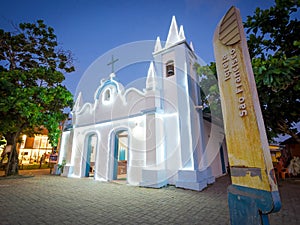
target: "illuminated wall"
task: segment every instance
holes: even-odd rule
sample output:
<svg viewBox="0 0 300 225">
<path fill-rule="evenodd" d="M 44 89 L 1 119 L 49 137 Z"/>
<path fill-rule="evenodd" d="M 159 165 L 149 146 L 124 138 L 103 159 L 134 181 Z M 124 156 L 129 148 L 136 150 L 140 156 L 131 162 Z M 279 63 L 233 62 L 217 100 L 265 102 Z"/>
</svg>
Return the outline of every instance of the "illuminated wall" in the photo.
<svg viewBox="0 0 300 225">
<path fill-rule="evenodd" d="M 67 163 L 64 175 L 71 177 L 86 177 L 87 162 L 90 158 L 88 144 L 89 137 L 95 134 L 97 145 L 94 153 L 95 161 L 95 169 L 94 180 L 110 181 L 115 179 L 116 159 L 120 156 L 116 148 L 116 135 L 124 130 L 128 133 L 127 170 L 127 184 L 158 188 L 170 184 L 189 189 L 201 190 L 214 181 L 215 177 L 222 174 L 221 162 L 218 145 L 223 142 L 224 136 L 214 136 L 214 140 L 208 137 L 221 131 L 215 126 L 204 126 L 202 111 L 197 108 L 201 104 L 199 94 L 198 77 L 192 66 L 198 61 L 192 47 L 186 43 L 183 28 L 178 29 L 175 18 L 173 18 L 165 46 L 162 46 L 158 37 L 153 54 L 153 60 L 150 64 L 144 89 L 130 88 L 125 90 L 122 84 L 118 82 L 113 72 L 106 80 L 102 80 L 94 95 L 94 102 L 83 103 L 83 93 L 79 93 L 72 112 L 72 119 L 73 129 L 63 133 L 60 160 L 66 159 Z"/>
<path fill-rule="evenodd" d="M 41 158 L 45 153 L 48 155 L 52 152 L 52 147 L 48 140 L 48 136 L 46 135 L 37 134 L 32 137 L 29 137 L 25 135 L 22 136 L 22 142 L 19 149 L 19 159 L 21 163 L 22 164 L 26 164 L 39 163 L 39 162 Z M 48 157 L 45 159 L 48 160 Z"/>
</svg>

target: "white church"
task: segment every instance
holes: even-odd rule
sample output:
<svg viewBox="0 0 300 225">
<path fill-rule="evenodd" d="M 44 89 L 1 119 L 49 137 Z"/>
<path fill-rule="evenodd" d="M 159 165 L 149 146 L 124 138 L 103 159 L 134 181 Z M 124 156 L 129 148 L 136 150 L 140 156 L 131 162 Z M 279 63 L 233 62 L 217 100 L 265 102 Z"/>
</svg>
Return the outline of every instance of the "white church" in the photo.
<svg viewBox="0 0 300 225">
<path fill-rule="evenodd" d="M 92 177 L 96 180 L 102 181 L 125 180 L 128 185 L 158 188 L 168 185 L 175 185 L 176 187 L 200 191 L 214 182 L 216 178 L 225 174 L 228 161 L 223 129 L 218 124 L 203 118 L 200 95 L 199 78 L 194 68 L 197 58 L 192 45 L 187 43 L 182 25 L 179 30 L 174 16 L 167 37 L 164 47 L 158 36 L 153 52 L 153 59 L 150 64 L 143 90 L 132 87 L 127 89 L 118 81 L 114 72 L 109 75 L 106 80 L 96 81 L 100 83 L 94 94 L 94 102 L 83 102 L 84 93 L 79 93 L 72 111 L 72 128 L 63 132 L 59 154 L 59 163 L 66 162 L 62 176 L 77 178 Z"/>
</svg>

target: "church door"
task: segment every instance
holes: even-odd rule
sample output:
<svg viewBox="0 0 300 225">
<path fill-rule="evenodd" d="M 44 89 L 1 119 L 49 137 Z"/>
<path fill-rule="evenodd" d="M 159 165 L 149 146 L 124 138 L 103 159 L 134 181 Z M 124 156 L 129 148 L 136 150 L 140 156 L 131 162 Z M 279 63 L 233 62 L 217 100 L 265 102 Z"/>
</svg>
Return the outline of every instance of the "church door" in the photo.
<svg viewBox="0 0 300 225">
<path fill-rule="evenodd" d="M 222 172 L 224 175 L 226 172 L 226 168 L 224 155 L 224 151 L 222 146 L 221 144 L 220 151 L 220 156 L 221 160 Z"/>
<path fill-rule="evenodd" d="M 128 132 L 126 131 L 120 131 L 115 135 L 114 162 L 114 168 L 113 179 L 116 180 L 126 180 L 127 176 L 127 170 L 128 150 Z"/>
<path fill-rule="evenodd" d="M 87 151 L 86 158 L 85 175 L 87 177 L 92 177 L 94 176 L 95 160 L 97 145 L 97 136 L 94 134 L 93 134 L 89 136 L 87 142 Z"/>
</svg>

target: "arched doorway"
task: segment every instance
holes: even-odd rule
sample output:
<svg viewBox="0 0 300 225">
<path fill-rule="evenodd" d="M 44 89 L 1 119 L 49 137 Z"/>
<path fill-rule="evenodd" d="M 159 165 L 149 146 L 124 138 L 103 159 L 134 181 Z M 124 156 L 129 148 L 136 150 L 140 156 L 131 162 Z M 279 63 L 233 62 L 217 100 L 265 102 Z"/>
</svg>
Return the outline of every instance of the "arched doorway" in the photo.
<svg viewBox="0 0 300 225">
<path fill-rule="evenodd" d="M 127 175 L 128 149 L 129 144 L 128 131 L 126 130 L 123 130 L 116 132 L 115 136 L 114 151 L 114 161 L 113 176 L 113 180 L 125 180 L 127 179 Z"/>
<path fill-rule="evenodd" d="M 85 177 L 94 177 L 95 173 L 95 163 L 97 147 L 97 143 L 98 139 L 96 134 L 92 134 L 87 137 L 87 147 L 85 164 Z"/>
</svg>

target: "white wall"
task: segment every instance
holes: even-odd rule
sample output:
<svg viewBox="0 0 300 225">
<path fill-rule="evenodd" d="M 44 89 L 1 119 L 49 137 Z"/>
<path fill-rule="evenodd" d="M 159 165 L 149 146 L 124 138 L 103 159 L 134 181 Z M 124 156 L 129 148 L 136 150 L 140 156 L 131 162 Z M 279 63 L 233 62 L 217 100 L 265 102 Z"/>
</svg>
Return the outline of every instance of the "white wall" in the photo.
<svg viewBox="0 0 300 225">
<path fill-rule="evenodd" d="M 224 138 L 224 130 L 219 126 L 209 122 L 206 120 L 204 120 L 204 125 L 206 132 L 205 131 L 206 139 L 206 146 L 205 150 L 207 165 L 211 167 L 213 176 L 218 177 L 223 175 L 221 161 L 220 150 L 221 144 L 223 147 L 223 151 L 224 155 L 225 165 L 226 167 L 228 164 L 228 157 L 227 150 Z"/>
</svg>

